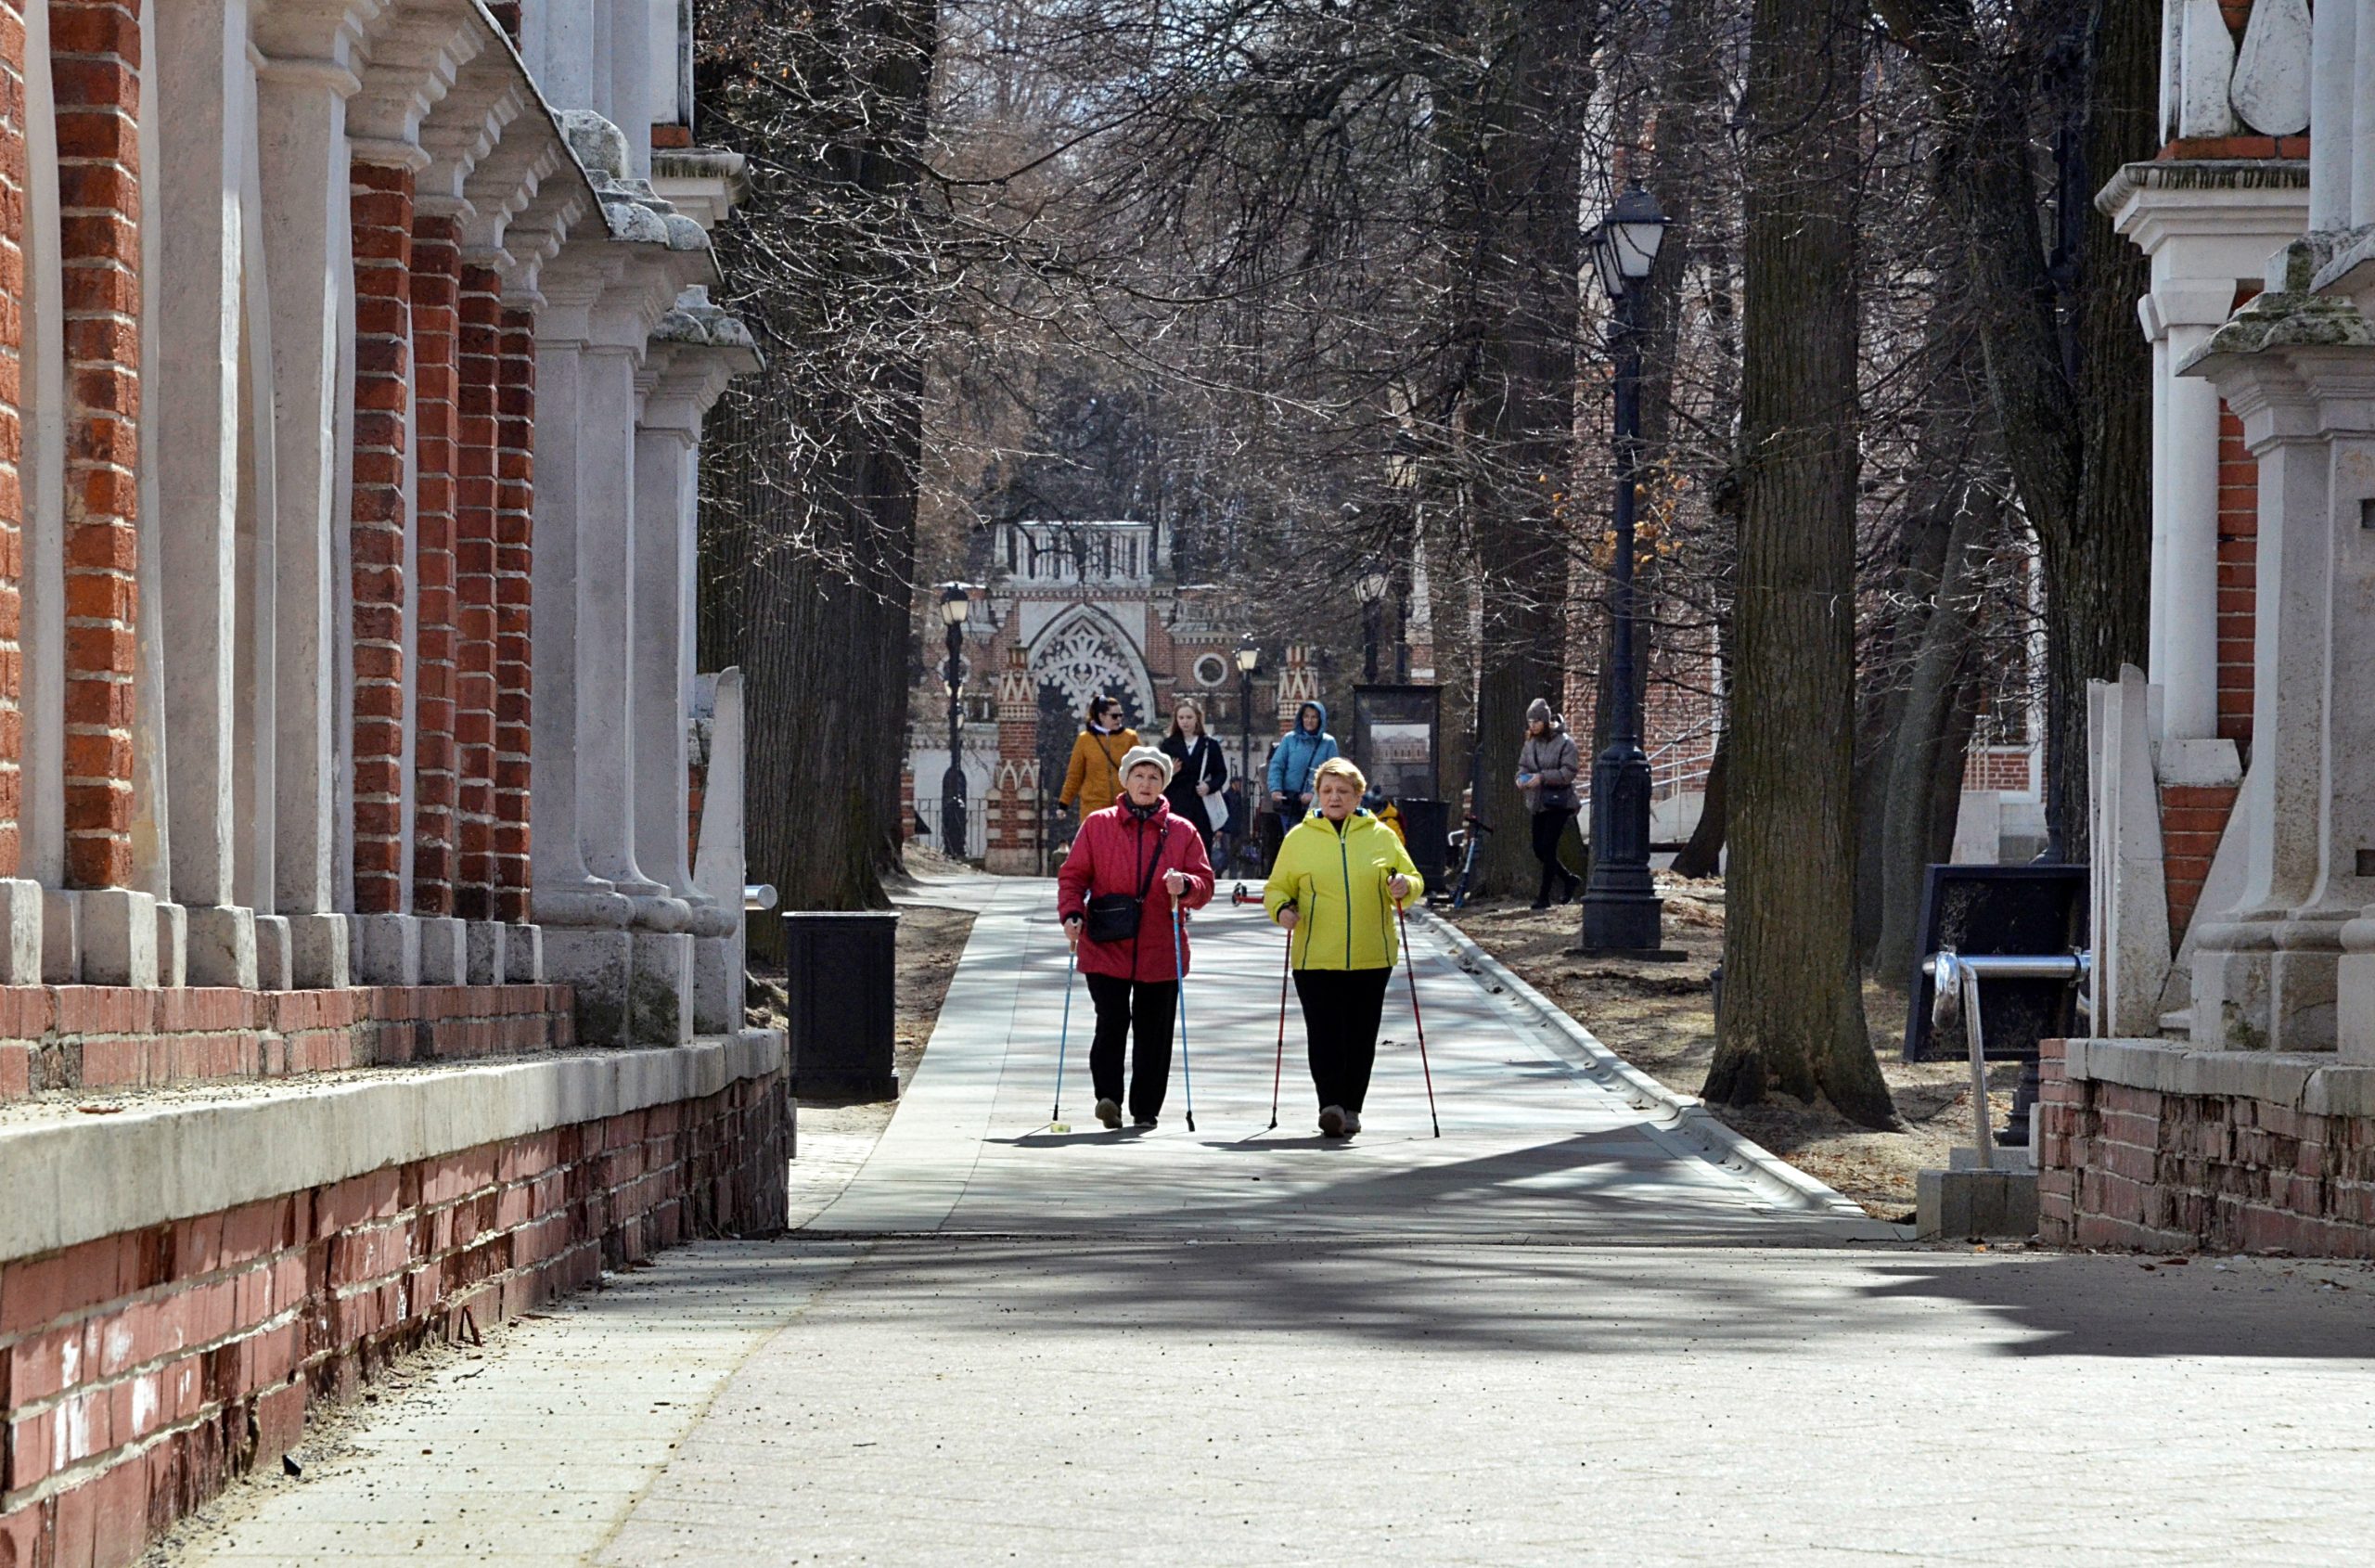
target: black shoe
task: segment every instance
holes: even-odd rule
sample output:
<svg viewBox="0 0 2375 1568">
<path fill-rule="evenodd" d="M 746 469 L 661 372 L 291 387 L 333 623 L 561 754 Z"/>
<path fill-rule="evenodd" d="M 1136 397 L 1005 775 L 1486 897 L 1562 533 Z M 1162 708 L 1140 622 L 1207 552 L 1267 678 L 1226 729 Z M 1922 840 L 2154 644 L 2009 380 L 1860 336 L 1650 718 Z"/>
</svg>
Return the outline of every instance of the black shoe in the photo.
<svg viewBox="0 0 2375 1568">
<path fill-rule="evenodd" d="M 1565 890 L 1560 900 L 1561 904 L 1573 904 L 1579 895 L 1584 886 L 1584 879 L 1569 874 L 1566 880 Z"/>
<path fill-rule="evenodd" d="M 1545 895 L 1537 898 L 1530 906 L 1531 909 L 1536 911 L 1546 910 L 1551 906 L 1548 897 Z"/>
</svg>

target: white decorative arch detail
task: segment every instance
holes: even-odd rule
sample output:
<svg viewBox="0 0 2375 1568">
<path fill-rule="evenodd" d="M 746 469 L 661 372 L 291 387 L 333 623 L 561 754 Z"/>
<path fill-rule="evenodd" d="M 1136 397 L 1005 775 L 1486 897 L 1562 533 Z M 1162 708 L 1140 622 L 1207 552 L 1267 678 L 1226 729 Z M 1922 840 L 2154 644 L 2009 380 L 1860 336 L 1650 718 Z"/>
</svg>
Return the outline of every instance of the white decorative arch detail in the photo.
<svg viewBox="0 0 2375 1568">
<path fill-rule="evenodd" d="M 1064 694 L 1069 711 L 1076 716 L 1084 712 L 1089 696 L 1099 691 L 1111 691 L 1128 698 L 1141 720 L 1150 720 L 1156 713 L 1153 690 L 1142 653 L 1123 628 L 1110 615 L 1091 605 L 1077 605 L 1052 619 L 1033 642 L 1028 663 L 1035 685 L 1054 685 Z"/>
</svg>

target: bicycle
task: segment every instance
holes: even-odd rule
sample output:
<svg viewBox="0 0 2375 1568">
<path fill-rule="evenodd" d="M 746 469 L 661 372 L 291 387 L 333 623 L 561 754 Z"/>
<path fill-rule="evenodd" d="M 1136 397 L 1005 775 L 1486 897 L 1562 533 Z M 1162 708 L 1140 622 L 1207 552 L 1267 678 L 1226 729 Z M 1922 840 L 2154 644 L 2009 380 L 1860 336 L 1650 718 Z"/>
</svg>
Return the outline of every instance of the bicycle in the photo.
<svg viewBox="0 0 2375 1568">
<path fill-rule="evenodd" d="M 1495 830 L 1488 824 L 1471 814 L 1465 816 L 1463 828 L 1447 835 L 1447 844 L 1460 855 L 1460 871 L 1450 891 L 1449 903 L 1453 909 L 1464 909 L 1469 899 L 1485 839 Z"/>
</svg>

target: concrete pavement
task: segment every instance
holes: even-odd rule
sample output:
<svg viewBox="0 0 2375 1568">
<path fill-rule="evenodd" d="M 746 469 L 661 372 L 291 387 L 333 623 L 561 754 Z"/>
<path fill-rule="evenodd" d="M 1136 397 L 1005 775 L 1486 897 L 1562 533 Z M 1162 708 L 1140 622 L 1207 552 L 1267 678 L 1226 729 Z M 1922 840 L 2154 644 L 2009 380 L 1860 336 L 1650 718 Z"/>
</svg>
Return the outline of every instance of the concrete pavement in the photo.
<svg viewBox="0 0 2375 1568">
<path fill-rule="evenodd" d="M 1463 972 L 1441 937 L 1420 940 L 1420 987 L 1445 1137 L 1430 1138 L 1398 980 L 1366 1134 L 1348 1147 L 1317 1147 L 1292 1055 L 1279 1130 L 1266 1133 L 1277 998 L 1276 941 L 1249 911 L 1201 918 L 1188 1003 L 1199 1132 L 1186 1131 L 1178 1095 L 1151 1136 L 1046 1133 L 1061 969 L 1043 883 L 995 884 L 919 1074 L 879 1144 L 844 1144 L 794 1209 L 815 1216 L 783 1241 L 688 1248 L 545 1320 L 511 1327 L 475 1361 L 449 1358 L 309 1457 L 305 1481 L 245 1490 L 174 1562 L 414 1562 L 663 1563 L 1304 1562 L 1353 1558 L 1419 1563 L 2311 1562 L 2355 1561 L 2375 1536 L 2375 1499 L 2352 1482 L 2375 1445 L 2375 1276 L 2355 1266 L 1918 1249 L 1700 1136 L 1523 1004 Z M 1091 1129 L 1083 1052 L 1065 1111 Z"/>
</svg>

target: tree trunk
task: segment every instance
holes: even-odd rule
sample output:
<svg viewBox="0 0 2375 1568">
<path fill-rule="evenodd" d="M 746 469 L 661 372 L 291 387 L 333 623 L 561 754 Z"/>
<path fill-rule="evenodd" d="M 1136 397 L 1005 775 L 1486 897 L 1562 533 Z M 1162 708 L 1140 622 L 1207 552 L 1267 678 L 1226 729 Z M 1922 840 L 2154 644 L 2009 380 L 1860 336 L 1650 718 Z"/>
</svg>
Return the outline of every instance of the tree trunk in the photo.
<svg viewBox="0 0 2375 1568">
<path fill-rule="evenodd" d="M 1727 828 L 1726 780 L 1729 739 L 1728 730 L 1719 739 L 1705 782 L 1701 814 L 1689 840 L 1670 867 L 1674 877 L 1697 879 L 1714 877 L 1720 871 Z"/>
<path fill-rule="evenodd" d="M 1892 1125 L 1894 1110 L 1870 1046 L 1853 942 L 1857 291 L 1855 267 L 1861 7 L 1840 0 L 1754 0 L 1751 23 L 1744 240 L 1743 504 L 1734 636 L 1729 875 L 1725 953 L 1726 1003 L 1704 1096 L 1719 1103 L 1753 1104 L 1772 1089 L 1829 1104 L 1864 1125 Z"/>
<path fill-rule="evenodd" d="M 1524 799 L 1512 781 L 1527 706 L 1540 695 L 1558 704 L 1563 684 L 1566 555 L 1553 495 L 1565 488 L 1572 465 L 1579 310 L 1581 120 L 1587 98 L 1589 19 L 1580 0 L 1521 0 L 1484 8 L 1500 38 L 1490 100 L 1469 109 L 1477 118 L 1462 139 L 1472 161 L 1457 206 L 1473 261 L 1470 422 L 1479 436 L 1482 469 L 1473 479 L 1477 560 L 1485 581 L 1477 718 L 1483 752 L 1475 812 L 1495 829 L 1480 866 L 1482 890 L 1500 893 L 1521 886 L 1533 872 Z"/>
<path fill-rule="evenodd" d="M 903 222 L 918 200 L 917 163 L 937 33 L 936 10 L 922 0 L 882 0 L 834 11 L 797 36 L 815 50 L 776 98 L 705 126 L 720 143 L 744 139 L 760 179 L 751 217 L 719 231 L 720 263 L 742 291 L 722 301 L 750 320 L 770 359 L 768 369 L 734 386 L 712 416 L 703 470 L 701 650 L 705 661 L 743 666 L 751 722 L 746 727 L 747 851 L 752 879 L 776 882 L 789 910 L 884 906 L 882 876 L 898 868 L 904 834 L 899 802 L 914 652 L 911 617 L 922 372 L 909 325 L 917 285 L 910 248 L 883 244 L 867 225 Z M 884 344 L 861 389 L 820 382 L 806 372 L 817 357 L 802 350 L 860 317 Z M 827 249 L 815 225 L 797 231 L 812 249 L 791 284 L 770 263 L 785 235 L 764 225 L 787 202 L 847 205 L 850 217 Z M 825 135 L 815 122 L 831 103 L 865 105 L 864 126 Z M 753 951 L 780 953 L 777 922 L 752 922 Z M 762 6 L 737 16 L 745 27 L 774 17 Z"/>
<path fill-rule="evenodd" d="M 1967 673 L 1971 626 L 1971 578 L 1984 557 L 1994 526 L 1993 512 L 1973 496 L 1954 517 L 1932 608 L 1924 621 L 1889 763 L 1882 809 L 1881 921 L 1872 961 L 1877 979 L 1894 988 L 1905 984 L 1915 961 L 1921 888 L 1933 838 L 1943 753 L 1952 741 Z"/>
<path fill-rule="evenodd" d="M 2083 414 L 2085 463 L 2068 538 L 2047 540 L 2048 695 L 2047 809 L 2049 829 L 2064 861 L 2084 862 L 2089 858 L 2086 688 L 2089 679 L 2116 680 L 2123 663 L 2147 664 L 2150 607 L 2151 353 L 2136 323 L 2137 302 L 2150 290 L 2150 260 L 2086 199 L 2073 315 L 2078 371 L 2075 401 Z M 2125 162 L 2152 159 L 2157 148 L 2160 6 L 2151 0 L 2095 0 L 2090 53 L 2093 65 L 2077 186 L 2088 195 Z"/>
<path fill-rule="evenodd" d="M 2085 198 L 2125 162 L 2150 159 L 2157 148 L 2160 6 L 2148 0 L 2094 0 L 2087 13 L 2081 132 L 2064 150 L 2083 166 L 2060 171 L 2063 201 L 2076 205 L 2074 275 L 2065 344 L 2039 216 L 2028 118 L 2036 85 L 2035 61 L 2025 54 L 1992 54 L 1968 0 L 1873 0 L 1895 37 L 1921 61 L 1946 125 L 1947 190 L 1962 199 L 1967 258 L 1990 389 L 2020 504 L 2037 537 L 2045 579 L 2048 709 L 2047 815 L 2055 850 L 2065 861 L 2086 859 L 2086 681 L 2114 677 L 2122 661 L 2142 662 L 2149 643 L 2150 352 L 2134 325 L 2136 301 L 2149 290 L 2149 263 Z"/>
</svg>

